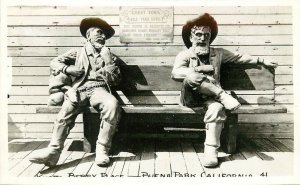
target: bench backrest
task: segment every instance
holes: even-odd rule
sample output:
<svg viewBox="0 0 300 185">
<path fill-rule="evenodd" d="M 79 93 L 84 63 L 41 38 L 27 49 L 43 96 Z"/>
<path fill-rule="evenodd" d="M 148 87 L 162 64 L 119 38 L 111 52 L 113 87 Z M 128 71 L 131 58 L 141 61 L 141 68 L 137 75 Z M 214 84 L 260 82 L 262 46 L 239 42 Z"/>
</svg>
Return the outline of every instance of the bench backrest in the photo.
<svg viewBox="0 0 300 185">
<path fill-rule="evenodd" d="M 174 81 L 171 77 L 172 66 L 152 66 L 124 65 L 120 67 L 123 76 L 123 80 L 122 89 L 129 92 L 135 92 L 147 90 L 154 91 L 175 91 L 181 89 L 181 82 Z M 221 72 L 221 84 L 224 89 L 229 90 L 274 90 L 274 69 L 268 69 L 262 66 L 231 64 L 233 65 L 223 64 Z"/>
<path fill-rule="evenodd" d="M 163 105 L 176 104 L 179 102 L 179 98 L 182 82 L 174 81 L 171 77 L 172 66 L 149 66 L 127 65 L 124 64 L 120 66 L 123 77 L 122 85 L 118 89 L 121 102 L 124 104 L 128 104 L 139 105 L 150 104 Z M 274 69 L 268 69 L 262 66 L 252 65 L 224 64 L 221 71 L 221 85 L 226 90 L 238 90 L 237 93 L 242 103 L 247 104 L 251 104 L 255 103 L 262 104 L 268 104 L 272 103 L 273 96 L 267 95 L 268 96 L 262 95 L 258 92 L 264 93 L 268 90 L 274 90 Z M 264 101 L 258 101 L 259 98 Z"/>
</svg>

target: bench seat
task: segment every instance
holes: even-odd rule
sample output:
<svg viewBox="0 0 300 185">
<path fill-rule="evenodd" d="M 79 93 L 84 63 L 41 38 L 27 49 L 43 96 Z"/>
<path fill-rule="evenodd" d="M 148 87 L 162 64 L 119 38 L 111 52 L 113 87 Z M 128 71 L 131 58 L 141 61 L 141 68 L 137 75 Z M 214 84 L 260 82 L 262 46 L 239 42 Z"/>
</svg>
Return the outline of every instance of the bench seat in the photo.
<svg viewBox="0 0 300 185">
<path fill-rule="evenodd" d="M 178 105 L 182 82 L 175 81 L 171 79 L 172 66 L 150 66 L 126 65 L 126 63 L 120 60 L 119 63 L 123 79 L 121 86 L 116 88 L 115 95 L 119 101 L 123 110 L 122 118 L 120 122 L 121 131 L 129 135 L 134 130 L 139 133 L 139 132 L 154 126 L 169 131 L 176 131 L 180 130 L 191 131 L 201 131 L 205 130 L 205 125 L 202 120 L 205 114 L 204 107 L 191 108 L 183 107 Z M 239 100 L 242 105 L 239 109 L 231 112 L 227 111 L 227 119 L 222 132 L 222 145 L 228 153 L 233 153 L 236 149 L 236 141 L 238 129 L 237 127 L 238 115 L 243 114 L 266 114 L 287 113 L 286 109 L 275 104 L 274 99 L 274 69 L 269 69 L 262 66 L 250 65 L 226 65 L 221 66 L 221 86 Z M 84 151 L 89 152 L 94 151 L 100 124 L 99 116 L 93 108 L 88 108 L 83 112 L 84 134 Z M 61 107 L 38 107 L 36 113 L 58 113 Z M 139 125 L 145 125 L 140 130 L 136 129 Z"/>
<path fill-rule="evenodd" d="M 154 114 L 164 114 L 162 113 L 169 114 L 204 114 L 205 112 L 203 107 L 200 107 L 190 108 L 177 105 L 173 106 L 162 106 L 164 107 L 158 106 L 132 106 L 125 105 L 121 106 L 124 112 L 128 114 L 133 113 Z M 257 106 L 249 105 L 242 105 L 239 109 L 232 111 L 231 110 L 231 114 L 256 114 L 277 113 L 286 113 L 287 111 L 288 110 L 284 107 L 277 105 L 261 105 Z M 58 113 L 61 108 L 60 106 L 41 106 L 36 109 L 36 113 Z M 97 113 L 97 112 L 94 108 L 90 107 L 85 110 L 85 112 L 93 113 Z"/>
</svg>

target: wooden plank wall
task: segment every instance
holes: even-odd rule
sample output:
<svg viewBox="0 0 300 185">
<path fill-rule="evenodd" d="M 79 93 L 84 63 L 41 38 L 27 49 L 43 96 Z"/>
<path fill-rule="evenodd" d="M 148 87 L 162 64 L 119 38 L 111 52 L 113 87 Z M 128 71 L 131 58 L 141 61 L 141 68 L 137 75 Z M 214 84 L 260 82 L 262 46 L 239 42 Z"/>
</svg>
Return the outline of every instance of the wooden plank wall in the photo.
<svg viewBox="0 0 300 185">
<path fill-rule="evenodd" d="M 56 114 L 35 114 L 35 107 L 46 104 L 48 96 L 49 63 L 51 59 L 73 47 L 80 47 L 86 42 L 80 35 L 78 26 L 82 18 L 89 16 L 99 16 L 115 27 L 116 35 L 107 42 L 113 52 L 123 59 L 129 65 L 172 65 L 176 54 L 184 48 L 181 36 L 181 27 L 188 20 L 196 17 L 202 13 L 207 12 L 213 15 L 219 23 L 219 35 L 212 45 L 222 47 L 229 50 L 263 57 L 272 60 L 277 61 L 279 65 L 275 73 L 275 90 L 267 93 L 274 97 L 275 103 L 288 108 L 288 114 L 240 115 L 240 132 L 252 137 L 293 137 L 293 72 L 292 49 L 293 45 L 292 38 L 292 7 L 191 7 L 174 7 L 174 41 L 170 43 L 145 43 L 125 44 L 119 42 L 119 7 L 51 7 L 47 6 L 39 7 L 8 7 L 8 52 L 13 62 L 13 79 L 8 106 L 9 116 L 9 136 L 15 138 L 49 138 L 52 127 Z M 77 118 L 78 123 L 72 131 L 71 137 L 82 138 L 82 115 Z"/>
</svg>

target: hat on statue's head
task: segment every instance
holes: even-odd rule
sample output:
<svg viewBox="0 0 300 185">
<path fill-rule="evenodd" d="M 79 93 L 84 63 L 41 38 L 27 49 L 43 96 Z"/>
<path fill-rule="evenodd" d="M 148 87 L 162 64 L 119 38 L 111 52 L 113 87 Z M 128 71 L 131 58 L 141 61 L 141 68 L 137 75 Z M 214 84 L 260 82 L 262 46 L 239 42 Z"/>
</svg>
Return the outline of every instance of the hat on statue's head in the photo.
<svg viewBox="0 0 300 185">
<path fill-rule="evenodd" d="M 82 20 L 80 24 L 80 31 L 82 35 L 82 36 L 86 38 L 86 33 L 89 28 L 94 27 L 100 28 L 105 33 L 106 37 L 106 39 L 108 39 L 112 37 L 114 35 L 115 31 L 107 22 L 99 18 L 94 17 L 90 17 Z"/>
<path fill-rule="evenodd" d="M 198 27 L 202 26 L 206 26 L 210 27 L 211 33 L 210 43 L 214 42 L 213 41 L 216 37 L 218 33 L 218 26 L 216 21 L 210 14 L 206 13 L 194 19 L 189 21 L 183 26 L 182 31 L 182 36 L 184 43 L 188 49 L 189 48 L 193 45 L 192 44 L 190 40 L 191 33 L 191 29 L 195 26 L 199 26 Z"/>
</svg>

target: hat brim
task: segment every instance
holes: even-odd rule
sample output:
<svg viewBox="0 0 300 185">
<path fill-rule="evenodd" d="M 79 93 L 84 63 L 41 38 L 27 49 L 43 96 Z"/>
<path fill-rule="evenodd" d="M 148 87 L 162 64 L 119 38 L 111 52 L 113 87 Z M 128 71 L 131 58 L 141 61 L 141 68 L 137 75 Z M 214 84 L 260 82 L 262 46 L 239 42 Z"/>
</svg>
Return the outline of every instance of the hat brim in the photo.
<svg viewBox="0 0 300 185">
<path fill-rule="evenodd" d="M 214 18 L 210 15 L 207 13 L 206 13 L 194 19 L 190 21 L 189 21 L 183 26 L 182 31 L 182 38 L 187 48 L 189 48 L 193 45 L 192 44 L 190 40 L 191 33 L 191 29 L 195 26 L 206 26 L 210 27 L 211 31 L 211 35 L 210 42 L 211 44 L 216 37 L 218 33 L 218 25 Z"/>
<path fill-rule="evenodd" d="M 112 37 L 114 35 L 115 31 L 107 22 L 99 18 L 95 18 L 91 17 L 92 18 L 86 18 L 81 21 L 80 26 L 80 31 L 82 35 L 82 36 L 86 38 L 86 33 L 89 28 L 94 27 L 101 28 L 99 29 L 103 30 L 106 36 L 106 39 L 108 39 Z"/>
</svg>

